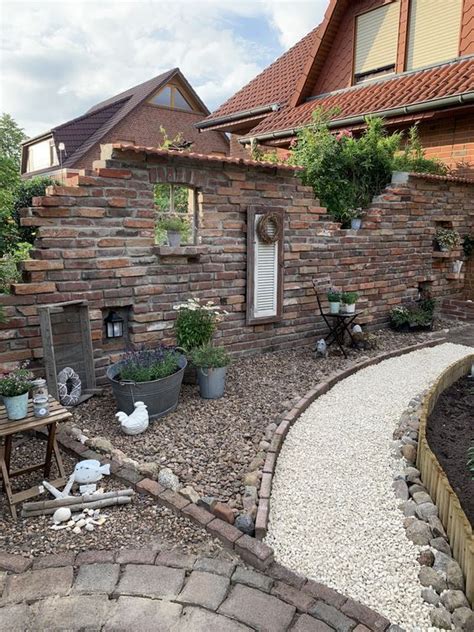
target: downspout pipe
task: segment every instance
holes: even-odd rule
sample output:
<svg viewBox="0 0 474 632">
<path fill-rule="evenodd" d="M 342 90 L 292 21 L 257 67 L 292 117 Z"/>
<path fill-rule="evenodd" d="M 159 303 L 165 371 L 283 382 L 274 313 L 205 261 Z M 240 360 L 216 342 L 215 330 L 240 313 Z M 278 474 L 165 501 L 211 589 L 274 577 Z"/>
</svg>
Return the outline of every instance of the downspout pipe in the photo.
<svg viewBox="0 0 474 632">
<path fill-rule="evenodd" d="M 204 129 L 216 126 L 244 118 L 247 118 L 252 116 L 256 116 L 260 114 L 266 114 L 270 112 L 275 112 L 280 109 L 280 105 L 277 103 L 270 104 L 234 113 L 228 115 L 214 118 L 210 120 L 206 120 L 196 123 L 194 126 L 199 129 Z"/>
<path fill-rule="evenodd" d="M 453 106 L 469 104 L 474 102 L 474 92 L 469 92 L 463 94 L 422 102 L 411 105 L 374 112 L 370 112 L 329 122 L 329 128 L 337 128 L 360 124 L 364 122 L 367 116 L 392 118 L 432 110 L 446 108 Z M 280 139 L 293 136 L 305 126 L 293 128 L 239 139 L 239 143 L 244 145 L 250 143 L 254 140 L 260 141 Z"/>
</svg>

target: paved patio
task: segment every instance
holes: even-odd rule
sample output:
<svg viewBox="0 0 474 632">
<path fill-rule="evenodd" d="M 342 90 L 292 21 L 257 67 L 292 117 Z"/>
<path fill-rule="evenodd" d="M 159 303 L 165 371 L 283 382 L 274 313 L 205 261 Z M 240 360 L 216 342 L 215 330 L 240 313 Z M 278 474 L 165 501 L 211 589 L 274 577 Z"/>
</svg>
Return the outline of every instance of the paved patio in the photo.
<svg viewBox="0 0 474 632">
<path fill-rule="evenodd" d="M 173 551 L 123 550 L 119 551 L 91 551 L 78 554 L 69 553 L 30 560 L 0 552 L 0 568 L 10 568 L 9 572 L 0 572 L 0 630 L 18 631 L 35 630 L 76 630 L 202 632 L 245 632 L 255 630 L 266 632 L 318 632 L 381 631 L 389 628 L 388 620 L 328 588 L 288 573 L 284 580 L 285 568 L 275 565 L 270 575 L 257 572 L 228 559 L 198 557 Z"/>
</svg>

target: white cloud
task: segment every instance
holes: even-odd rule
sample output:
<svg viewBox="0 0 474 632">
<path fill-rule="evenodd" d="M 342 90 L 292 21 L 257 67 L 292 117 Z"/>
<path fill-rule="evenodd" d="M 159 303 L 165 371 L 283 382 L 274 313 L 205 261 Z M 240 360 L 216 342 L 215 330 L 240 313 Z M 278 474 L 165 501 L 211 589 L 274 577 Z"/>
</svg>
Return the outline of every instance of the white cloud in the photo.
<svg viewBox="0 0 474 632">
<path fill-rule="evenodd" d="M 28 0 L 4 1 L 1 6 L 3 13 L 1 37 L 1 110 L 8 112 L 32 135 L 83 113 L 93 104 L 178 65 L 211 109 L 218 105 L 251 79 L 285 49 L 309 31 L 320 21 L 326 0 L 265 0 L 236 2 L 232 0 L 100 0 Z"/>
<path fill-rule="evenodd" d="M 284 48 L 289 48 L 321 22 L 327 5 L 327 0 L 314 0 L 310 3 L 305 0 L 268 0 L 267 7 L 272 22 L 279 32 L 279 39 Z"/>
</svg>

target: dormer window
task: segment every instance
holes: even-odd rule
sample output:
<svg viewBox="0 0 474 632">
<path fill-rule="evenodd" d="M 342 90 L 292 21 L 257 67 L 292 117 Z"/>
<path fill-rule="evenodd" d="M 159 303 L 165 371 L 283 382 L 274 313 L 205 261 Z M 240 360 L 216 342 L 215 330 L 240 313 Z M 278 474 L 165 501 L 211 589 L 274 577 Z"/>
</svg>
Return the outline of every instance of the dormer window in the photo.
<svg viewBox="0 0 474 632">
<path fill-rule="evenodd" d="M 355 83 L 376 77 L 395 73 L 397 53 L 400 6 L 400 2 L 393 2 L 357 16 L 356 21 L 356 39 L 354 61 L 354 77 Z"/>
<path fill-rule="evenodd" d="M 47 139 L 31 145 L 27 147 L 27 173 L 36 171 L 58 165 L 58 159 L 55 145 L 53 139 Z"/>
<path fill-rule="evenodd" d="M 411 70 L 451 60 L 458 57 L 462 10 L 463 4 L 462 0 L 411 0 L 410 11 L 406 65 L 406 70 Z"/>
<path fill-rule="evenodd" d="M 182 92 L 177 86 L 169 84 L 163 88 L 150 99 L 151 104 L 170 108 L 188 111 L 195 111 Z"/>
</svg>

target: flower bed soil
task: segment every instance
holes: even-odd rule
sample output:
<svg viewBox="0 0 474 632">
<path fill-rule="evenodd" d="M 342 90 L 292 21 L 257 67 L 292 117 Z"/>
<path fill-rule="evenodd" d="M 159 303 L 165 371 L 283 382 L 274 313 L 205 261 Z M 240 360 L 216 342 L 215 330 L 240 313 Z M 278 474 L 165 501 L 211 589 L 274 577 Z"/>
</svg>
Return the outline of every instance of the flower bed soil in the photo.
<svg viewBox="0 0 474 632">
<path fill-rule="evenodd" d="M 261 442 L 272 438 L 264 432 L 270 423 L 279 421 L 309 389 L 329 375 L 365 358 L 378 355 L 382 352 L 418 343 L 430 338 L 430 333 L 400 334 L 384 329 L 374 334 L 378 348 L 368 351 L 350 351 L 347 360 L 332 348 L 328 358 L 317 357 L 309 348 L 262 354 L 240 359 L 229 367 L 225 396 L 218 400 L 201 400 L 196 386 L 183 386 L 177 411 L 151 423 L 149 428 L 143 435 L 125 436 L 114 416 L 117 410 L 111 391 L 105 388 L 103 395 L 95 397 L 74 410 L 74 422 L 90 438 L 100 436 L 110 440 L 114 448 L 121 450 L 129 457 L 137 461 L 158 462 L 161 467 L 170 467 L 184 485 L 192 485 L 200 495 L 213 496 L 237 509 L 241 509 L 244 490 L 242 478 L 245 473 L 255 469 L 255 459 L 265 459 L 265 447 Z"/>
<path fill-rule="evenodd" d="M 103 508 L 101 513 L 109 517 L 105 524 L 91 532 L 84 531 L 77 535 L 65 530 L 57 531 L 51 530 L 51 516 L 42 516 L 13 520 L 3 496 L 0 496 L 0 550 L 32 557 L 47 554 L 65 552 L 80 552 L 90 550 L 114 550 L 122 548 L 140 549 L 145 547 L 155 550 L 174 548 L 179 547 L 180 551 L 192 553 L 202 553 L 213 556 L 222 551 L 220 543 L 212 538 L 206 531 L 197 527 L 189 520 L 175 516 L 171 511 L 157 504 L 153 498 L 136 493 L 130 505 Z M 40 462 L 44 458 L 45 440 L 31 433 L 16 436 L 11 464 L 19 467 L 34 462 Z M 37 472 L 12 479 L 13 491 L 17 491 L 38 483 L 41 479 L 41 473 Z M 126 488 L 126 485 L 111 477 L 105 476 L 100 483 L 107 491 Z M 73 470 L 76 461 L 66 454 L 62 453 L 67 474 Z M 54 465 L 50 478 L 55 478 L 57 473 Z M 49 493 L 35 499 L 50 499 Z"/>
<path fill-rule="evenodd" d="M 436 455 L 461 503 L 463 509 L 470 522 L 474 527 L 474 484 L 467 466 L 467 448 L 474 444 L 474 380 L 466 376 L 457 381 L 441 395 L 428 420 L 427 429 L 427 437 L 430 447 Z"/>
</svg>

